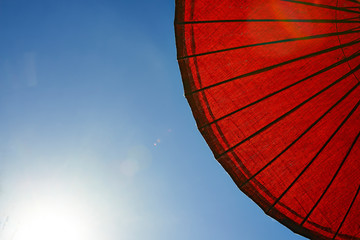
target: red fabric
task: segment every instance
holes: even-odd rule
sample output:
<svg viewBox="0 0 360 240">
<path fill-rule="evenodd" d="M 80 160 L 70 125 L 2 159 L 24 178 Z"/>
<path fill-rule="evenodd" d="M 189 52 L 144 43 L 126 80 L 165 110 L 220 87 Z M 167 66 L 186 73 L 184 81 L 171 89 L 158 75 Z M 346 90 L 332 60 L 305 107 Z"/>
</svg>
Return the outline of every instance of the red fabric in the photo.
<svg viewBox="0 0 360 240">
<path fill-rule="evenodd" d="M 360 142 L 359 138 L 360 112 L 359 102 L 360 96 L 359 78 L 360 51 L 359 24 L 360 3 L 356 0 L 176 0 L 175 26 L 179 65 L 181 70 L 185 92 L 200 130 L 217 159 L 227 171 L 241 190 L 251 198 L 268 214 L 294 231 L 312 239 L 360 239 Z"/>
</svg>

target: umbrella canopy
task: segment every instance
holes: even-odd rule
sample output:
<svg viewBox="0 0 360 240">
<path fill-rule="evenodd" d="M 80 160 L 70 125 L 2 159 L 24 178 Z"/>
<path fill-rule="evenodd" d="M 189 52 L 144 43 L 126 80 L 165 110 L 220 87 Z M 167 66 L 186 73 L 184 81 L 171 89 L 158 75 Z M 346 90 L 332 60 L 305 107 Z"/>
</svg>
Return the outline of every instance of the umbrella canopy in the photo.
<svg viewBox="0 0 360 240">
<path fill-rule="evenodd" d="M 219 162 L 226 170 L 240 189 L 258 204 L 268 214 L 297 233 L 312 239 L 360 239 L 360 142 L 359 138 L 360 122 L 360 71 L 360 3 L 355 0 L 176 0 L 175 28 L 179 65 L 181 70 L 185 92 L 199 129 Z"/>
</svg>

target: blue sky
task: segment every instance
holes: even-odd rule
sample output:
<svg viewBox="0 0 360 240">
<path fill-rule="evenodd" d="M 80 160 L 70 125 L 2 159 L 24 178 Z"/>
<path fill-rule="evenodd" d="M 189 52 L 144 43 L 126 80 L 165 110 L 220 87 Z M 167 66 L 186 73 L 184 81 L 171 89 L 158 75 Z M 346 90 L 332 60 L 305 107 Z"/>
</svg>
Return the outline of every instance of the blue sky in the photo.
<svg viewBox="0 0 360 240">
<path fill-rule="evenodd" d="M 211 152 L 197 130 L 189 107 L 184 97 L 180 75 L 177 64 L 173 25 L 174 11 L 174 1 L 156 0 L 149 1 L 73 0 L 54 1 L 36 0 L 0 0 L 0 232 L 0 240 L 23 240 L 22 235 L 26 235 L 38 212 L 50 212 L 59 217 L 58 209 L 67 208 L 70 213 L 67 223 L 77 219 L 84 224 L 82 235 L 77 239 L 132 240 L 236 239 L 241 240 L 274 239 L 303 239 L 270 218 L 238 189 L 227 174 L 214 159 Z M 40 224 L 40 231 L 49 227 Z"/>
</svg>

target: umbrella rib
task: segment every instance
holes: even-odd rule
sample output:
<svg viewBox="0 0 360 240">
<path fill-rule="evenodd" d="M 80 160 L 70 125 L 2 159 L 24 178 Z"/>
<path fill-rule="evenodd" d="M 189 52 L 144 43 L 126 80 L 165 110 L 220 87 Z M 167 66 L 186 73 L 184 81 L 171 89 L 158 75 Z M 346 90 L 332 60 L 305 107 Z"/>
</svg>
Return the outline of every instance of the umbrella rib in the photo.
<svg viewBox="0 0 360 240">
<path fill-rule="evenodd" d="M 329 138 L 319 150 L 316 154 L 300 173 L 286 189 L 275 201 L 265 212 L 268 213 L 272 210 L 275 206 L 285 195 L 295 184 L 306 171 L 313 163 L 326 147 L 340 130 L 345 124 L 347 121 L 353 114 L 359 106 L 360 104 L 360 100 L 359 100 L 346 117 L 332 134 Z M 320 117 L 322 118 L 329 112 L 337 105 L 353 92 L 360 84 L 358 83 L 338 101 L 323 115 Z M 315 123 L 315 124 L 319 122 L 319 118 Z M 311 129 L 307 129 L 306 131 L 307 131 Z M 314 126 L 313 124 L 311 128 Z M 302 136 L 306 134 L 302 134 Z M 299 140 L 299 138 L 295 140 Z"/>
<path fill-rule="evenodd" d="M 301 103 L 276 119 L 244 139 L 233 146 L 229 148 L 220 154 L 216 155 L 215 158 L 218 159 L 229 152 L 233 150 L 237 147 L 269 128 L 273 125 L 292 113 L 313 99 L 332 87 L 346 78 L 355 72 L 360 69 L 360 63 L 357 67 L 351 70 L 326 87 L 321 90 Z"/>
<path fill-rule="evenodd" d="M 282 155 L 288 150 L 296 143 L 307 133 L 319 122 L 334 108 L 341 102 L 353 91 L 360 85 L 358 84 L 357 84 L 339 100 L 313 123 L 300 135 L 277 155 L 270 161 L 264 166 L 254 174 L 239 187 L 243 187 L 244 186 L 251 181 L 258 175 L 262 172 L 278 159 Z M 354 108 L 340 125 L 338 128 L 328 140 L 329 143 L 332 138 L 334 134 L 334 137 L 336 133 L 350 116 L 351 116 L 353 110 L 354 112 L 356 108 L 357 108 L 360 103 L 360 101 Z M 282 196 L 280 196 L 273 205 L 266 211 L 270 211 L 271 209 Z M 312 161 L 313 161 L 322 150 L 321 148 L 317 155 L 315 155 L 315 156 Z M 327 141 L 323 147 L 324 149 L 327 144 Z M 294 182 L 298 180 L 296 178 Z M 284 191 L 286 192 L 288 189 Z M 291 183 L 290 186 L 292 185 Z"/>
<path fill-rule="evenodd" d="M 331 6 L 322 4 L 319 4 L 307 2 L 292 0 L 281 0 L 287 2 L 288 2 L 301 4 L 306 5 L 322 8 L 330 9 L 335 10 L 347 12 L 358 13 L 360 13 L 359 11 L 351 10 L 347 8 Z"/>
<path fill-rule="evenodd" d="M 300 225 L 301 226 L 304 224 L 318 205 L 328 190 L 337 176 L 342 167 L 347 159 L 360 136 L 360 131 L 355 138 L 349 149 L 346 154 L 344 158 L 340 164 L 337 170 L 333 176 L 331 180 L 324 191 L 321 195 L 320 197 L 312 208 L 303 220 Z"/>
<path fill-rule="evenodd" d="M 344 217 L 337 230 L 332 239 L 333 240 L 335 239 L 339 232 L 341 228 L 344 223 L 346 218 L 350 212 L 351 209 L 358 195 L 360 190 L 360 186 L 359 186 L 353 199 Z"/>
<path fill-rule="evenodd" d="M 301 60 L 319 55 L 336 50 L 343 47 L 351 46 L 355 44 L 359 43 L 359 39 L 345 44 L 338 45 L 334 47 L 329 48 L 319 51 L 315 52 L 305 55 L 292 59 L 276 64 L 266 67 L 250 72 L 231 78 L 224 80 L 220 82 L 197 89 L 190 92 L 185 92 L 186 96 L 212 88 L 233 81 L 243 78 L 262 73 L 282 66 Z"/>
<path fill-rule="evenodd" d="M 273 65 L 266 67 L 250 72 L 241 75 L 228 79 L 222 81 L 205 87 L 202 87 L 191 92 L 185 93 L 186 96 L 215 87 L 232 81 L 247 77 L 254 75 L 274 69 L 278 67 L 292 63 L 301 60 L 315 56 L 336 50 L 340 48 L 350 46 L 359 43 L 358 39 L 349 43 L 343 44 L 333 47 L 316 52 L 296 58 Z"/>
<path fill-rule="evenodd" d="M 210 122 L 209 122 L 204 125 L 199 127 L 199 130 L 201 130 L 208 126 L 226 118 L 234 114 L 254 105 L 263 101 L 271 97 L 288 89 L 299 84 L 300 83 L 310 79 L 316 76 L 334 68 L 350 60 L 359 56 L 359 51 L 357 51 L 357 52 L 348 57 L 344 58 L 344 59 L 333 64 L 314 73 L 296 82 L 276 91 L 265 96 L 240 108 Z M 358 39 L 356 42 L 360 42 Z"/>
<path fill-rule="evenodd" d="M 358 17 L 357 18 L 343 19 L 340 20 L 336 19 L 337 20 L 331 19 L 239 19 L 211 20 L 191 21 L 174 22 L 178 25 L 197 24 L 218 23 L 227 23 L 248 22 L 294 22 L 315 23 L 359 23 L 360 21 L 358 20 L 349 20 L 352 19 L 357 19 Z"/>
<path fill-rule="evenodd" d="M 355 3 L 360 4 L 357 0 L 345 0 L 347 1 Z"/>
<path fill-rule="evenodd" d="M 292 38 L 274 41 L 259 43 L 252 44 L 235 47 L 223 49 L 212 51 L 201 53 L 195 54 L 179 57 L 176 59 L 181 60 L 196 57 L 207 55 L 224 52 L 228 51 L 232 51 L 244 48 L 254 47 L 268 45 L 281 43 L 298 41 L 315 39 L 329 37 L 342 35 L 356 33 L 360 32 L 360 30 L 355 30 L 354 32 L 354 29 L 358 29 L 360 27 L 357 27 L 352 29 L 341 32 L 335 32 L 323 34 L 308 36 L 296 38 Z"/>
</svg>

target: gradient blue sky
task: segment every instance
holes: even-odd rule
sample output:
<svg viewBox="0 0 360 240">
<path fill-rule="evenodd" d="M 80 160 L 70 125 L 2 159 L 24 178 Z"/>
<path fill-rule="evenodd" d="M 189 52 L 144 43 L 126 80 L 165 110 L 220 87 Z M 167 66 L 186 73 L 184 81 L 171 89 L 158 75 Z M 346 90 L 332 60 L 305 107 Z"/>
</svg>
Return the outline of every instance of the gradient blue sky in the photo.
<svg viewBox="0 0 360 240">
<path fill-rule="evenodd" d="M 15 235 L 27 221 L 25 216 L 33 206 L 52 205 L 56 206 L 71 205 L 86 215 L 87 235 L 86 240 L 185 240 L 214 239 L 241 240 L 274 239 L 278 240 L 303 239 L 270 218 L 238 189 L 227 174 L 214 159 L 211 152 L 197 130 L 189 107 L 184 97 L 180 75 L 177 63 L 173 26 L 174 10 L 174 0 L 140 0 L 136 1 L 86 0 L 0 0 L 0 240 L 22 240 Z"/>
</svg>

